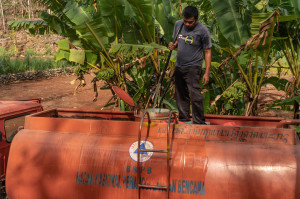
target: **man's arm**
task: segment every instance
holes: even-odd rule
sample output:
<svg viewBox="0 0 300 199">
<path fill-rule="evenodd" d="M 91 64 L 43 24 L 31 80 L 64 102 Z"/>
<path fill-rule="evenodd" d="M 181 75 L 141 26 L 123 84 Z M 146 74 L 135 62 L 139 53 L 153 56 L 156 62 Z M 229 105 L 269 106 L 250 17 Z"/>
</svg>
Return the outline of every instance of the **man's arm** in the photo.
<svg viewBox="0 0 300 199">
<path fill-rule="evenodd" d="M 202 82 L 204 86 L 208 84 L 209 80 L 209 75 L 211 64 L 211 49 L 207 49 L 203 50 L 205 51 L 205 64 L 206 70 L 202 80 Z"/>
</svg>

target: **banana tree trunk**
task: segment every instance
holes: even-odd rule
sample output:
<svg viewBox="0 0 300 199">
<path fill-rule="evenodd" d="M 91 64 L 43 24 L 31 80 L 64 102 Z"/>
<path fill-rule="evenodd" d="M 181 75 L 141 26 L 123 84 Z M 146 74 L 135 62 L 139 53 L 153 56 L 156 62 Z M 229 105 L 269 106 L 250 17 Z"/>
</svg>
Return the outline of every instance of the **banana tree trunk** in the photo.
<svg viewBox="0 0 300 199">
<path fill-rule="evenodd" d="M 299 104 L 295 99 L 294 104 L 294 119 L 300 119 L 299 108 Z"/>
<path fill-rule="evenodd" d="M 245 100 L 245 116 L 257 116 L 258 114 L 258 95 L 255 97 L 254 98 L 250 97 L 252 95 L 246 95 Z"/>
</svg>

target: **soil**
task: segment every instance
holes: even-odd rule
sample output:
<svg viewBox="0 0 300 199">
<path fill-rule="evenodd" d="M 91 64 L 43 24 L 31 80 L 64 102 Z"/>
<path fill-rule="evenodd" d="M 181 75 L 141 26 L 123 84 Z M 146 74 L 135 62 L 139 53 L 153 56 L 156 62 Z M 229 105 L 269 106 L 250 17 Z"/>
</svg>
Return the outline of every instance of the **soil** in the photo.
<svg viewBox="0 0 300 199">
<path fill-rule="evenodd" d="M 114 107 L 102 108 L 108 101 L 112 96 L 111 90 L 103 90 L 99 91 L 99 86 L 103 86 L 105 83 L 98 83 L 98 88 L 99 94 L 96 102 L 92 102 L 95 96 L 93 85 L 94 84 L 90 83 L 93 78 L 93 75 L 85 75 L 86 83 L 87 83 L 85 87 L 80 87 L 74 96 L 75 87 L 79 84 L 79 80 L 76 81 L 74 85 L 70 83 L 77 78 L 73 73 L 72 75 L 64 75 L 48 79 L 27 81 L 8 84 L 4 84 L 0 85 L 0 100 L 17 100 L 26 99 L 41 98 L 44 110 L 47 110 L 57 108 L 64 108 L 92 110 L 111 109 Z"/>
<path fill-rule="evenodd" d="M 260 95 L 258 99 L 258 114 L 259 116 L 274 117 L 281 117 L 291 119 L 293 119 L 293 113 L 292 111 L 276 110 L 268 110 L 268 108 L 275 100 L 284 99 L 286 94 L 284 91 L 278 91 L 273 85 L 269 84 L 265 87 L 262 87 Z"/>
</svg>

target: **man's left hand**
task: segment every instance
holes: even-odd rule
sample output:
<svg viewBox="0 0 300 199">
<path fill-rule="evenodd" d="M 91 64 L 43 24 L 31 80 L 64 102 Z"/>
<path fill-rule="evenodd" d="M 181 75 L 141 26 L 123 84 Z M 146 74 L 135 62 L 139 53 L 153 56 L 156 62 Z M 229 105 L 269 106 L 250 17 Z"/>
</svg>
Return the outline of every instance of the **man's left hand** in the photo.
<svg viewBox="0 0 300 199">
<path fill-rule="evenodd" d="M 209 73 L 205 73 L 202 80 L 203 85 L 206 86 L 209 82 Z"/>
</svg>

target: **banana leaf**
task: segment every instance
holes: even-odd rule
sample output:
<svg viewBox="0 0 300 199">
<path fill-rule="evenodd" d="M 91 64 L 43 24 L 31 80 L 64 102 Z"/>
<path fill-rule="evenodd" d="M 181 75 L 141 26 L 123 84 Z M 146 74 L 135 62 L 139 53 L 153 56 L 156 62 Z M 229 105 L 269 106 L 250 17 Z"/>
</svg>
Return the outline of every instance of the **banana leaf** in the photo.
<svg viewBox="0 0 300 199">
<path fill-rule="evenodd" d="M 173 99 L 163 99 L 163 102 L 162 103 L 167 106 L 168 109 L 172 111 L 178 112 L 178 107 L 177 109 L 176 101 Z M 161 98 L 159 95 L 158 98 L 159 102 L 161 99 Z"/>
<path fill-rule="evenodd" d="M 116 41 L 117 43 L 120 37 L 122 37 L 123 29 L 123 24 L 126 24 L 128 19 L 124 16 L 125 4 L 123 0 L 112 0 L 114 1 L 108 0 L 101 0 L 100 3 L 100 12 L 103 20 L 102 20 L 105 25 L 107 32 L 108 37 L 110 38 L 110 42 Z"/>
<path fill-rule="evenodd" d="M 236 47 L 238 47 L 242 45 L 250 36 L 248 25 L 248 24 L 244 23 L 241 16 L 238 11 L 238 8 L 236 4 L 236 0 L 211 0 L 212 4 L 213 11 L 214 11 L 216 15 L 216 19 L 218 23 L 220 30 L 226 39 L 230 42 L 231 46 Z"/>
<path fill-rule="evenodd" d="M 88 22 L 92 20 L 92 16 L 85 10 L 83 6 L 78 6 L 78 3 L 71 1 L 69 1 L 66 5 L 63 10 L 63 12 L 74 25 L 80 25 L 84 23 L 84 22 Z"/>
<path fill-rule="evenodd" d="M 70 47 L 68 39 L 64 39 L 62 40 L 61 40 L 57 42 L 59 50 L 63 50 L 68 51 L 70 50 Z"/>
<path fill-rule="evenodd" d="M 75 29 L 76 29 L 80 36 L 78 37 L 86 41 L 90 46 L 89 48 L 86 48 L 86 50 L 91 49 L 95 51 L 101 52 L 103 50 L 97 39 L 98 38 L 99 40 L 106 49 L 109 49 L 110 45 L 106 30 L 104 23 L 102 23 L 102 18 L 100 17 L 95 18 L 89 22 L 85 22 L 88 24 L 91 29 L 91 30 L 87 28 L 86 24 L 82 24 L 77 26 L 72 27 Z M 95 36 L 96 34 L 96 38 Z"/>
<path fill-rule="evenodd" d="M 161 28 L 163 29 L 164 37 L 166 39 L 166 43 L 168 43 L 172 41 L 172 36 L 175 22 L 179 19 L 175 12 L 173 5 L 171 1 L 172 0 L 153 0 L 153 9 L 155 18 L 159 23 Z"/>
<path fill-rule="evenodd" d="M 131 18 L 129 22 L 134 24 L 137 30 L 140 31 L 145 39 L 145 42 L 149 42 L 150 44 L 153 40 L 154 32 L 154 21 L 152 13 L 152 0 L 126 0 L 125 3 L 125 16 L 127 16 Z"/>
<path fill-rule="evenodd" d="M 62 16 L 63 14 L 63 10 L 65 6 L 68 2 L 67 0 L 38 0 L 38 2 L 40 2 L 44 5 L 54 13 L 58 16 Z"/>
<path fill-rule="evenodd" d="M 66 37 L 74 38 L 78 39 L 76 32 L 72 27 L 65 23 L 59 18 L 57 16 L 51 15 L 46 12 L 42 12 L 41 11 L 40 16 L 48 25 L 51 29 L 53 31 L 56 33 Z"/>
<path fill-rule="evenodd" d="M 267 13 L 252 13 L 252 22 L 250 26 L 251 26 L 251 34 L 252 36 L 258 33 L 259 33 L 259 29 L 261 24 L 267 20 L 267 19 L 273 15 L 273 12 L 269 12 Z"/>
<path fill-rule="evenodd" d="M 84 50 L 82 50 L 70 49 L 70 54 L 69 61 L 81 64 L 82 65 L 84 65 L 85 58 L 85 54 Z"/>
<path fill-rule="evenodd" d="M 10 20 L 12 21 L 8 21 L 7 24 L 10 25 L 11 28 L 17 31 L 23 29 L 27 29 L 33 34 L 37 33 L 38 32 L 40 34 L 44 34 L 45 32 L 49 32 L 50 28 L 49 26 L 45 21 L 41 20 Z"/>
<path fill-rule="evenodd" d="M 146 43 L 142 45 L 134 44 L 114 44 L 110 50 L 111 53 L 115 53 L 118 55 L 123 54 L 121 55 L 130 56 L 138 56 L 136 55 L 145 56 L 149 56 L 153 51 L 155 49 L 169 51 L 169 49 L 164 46 L 159 45 L 154 43 L 148 44 Z"/>
<path fill-rule="evenodd" d="M 270 0 L 269 3 L 269 5 L 272 5 L 276 9 L 281 8 L 279 9 L 284 10 L 283 14 L 286 15 L 295 15 L 299 18 L 298 19 L 300 18 L 300 4 L 299 0 Z"/>
</svg>

